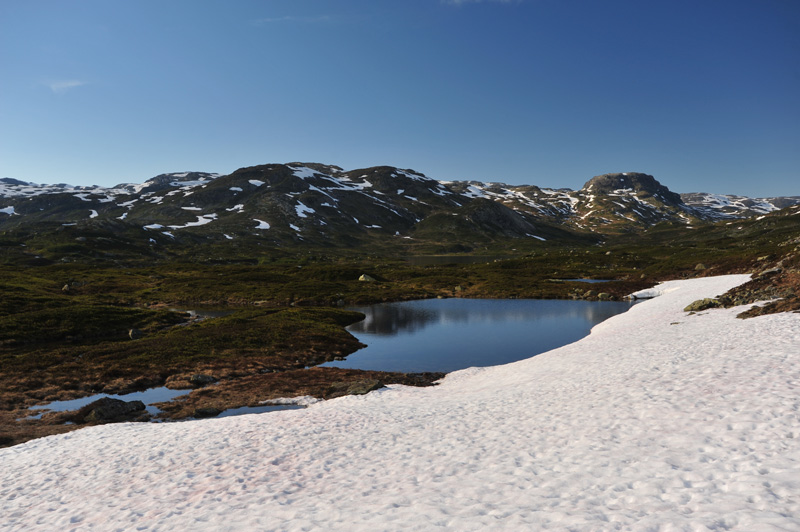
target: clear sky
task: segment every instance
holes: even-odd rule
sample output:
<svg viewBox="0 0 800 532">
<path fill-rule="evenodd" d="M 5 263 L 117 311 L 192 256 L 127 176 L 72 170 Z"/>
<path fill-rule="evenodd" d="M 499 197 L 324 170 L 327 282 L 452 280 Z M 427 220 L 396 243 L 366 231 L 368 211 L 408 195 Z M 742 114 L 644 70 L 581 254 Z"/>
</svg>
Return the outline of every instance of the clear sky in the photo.
<svg viewBox="0 0 800 532">
<path fill-rule="evenodd" d="M 315 161 L 353 169 L 383 164 L 415 169 L 437 179 L 479 180 L 578 189 L 595 174 L 645 171 L 676 192 L 700 191 L 754 196 L 800 195 L 800 1 L 794 0 L 191 0 L 0 0 L 0 176 L 41 183 L 102 184 L 141 182 L 160 173 L 192 170 L 229 173 L 240 167 L 273 162 Z"/>
</svg>

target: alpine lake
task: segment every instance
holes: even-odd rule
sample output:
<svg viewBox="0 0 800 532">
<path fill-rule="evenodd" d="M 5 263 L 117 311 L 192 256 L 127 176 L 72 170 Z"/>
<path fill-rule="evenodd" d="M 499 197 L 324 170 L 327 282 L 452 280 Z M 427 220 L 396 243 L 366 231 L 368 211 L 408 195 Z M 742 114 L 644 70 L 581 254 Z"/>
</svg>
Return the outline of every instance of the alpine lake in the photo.
<svg viewBox="0 0 800 532">
<path fill-rule="evenodd" d="M 341 360 L 325 363 L 321 367 L 355 368 L 365 370 L 408 372 L 449 372 L 470 367 L 494 366 L 522 360 L 576 341 L 586 336 L 594 325 L 629 309 L 635 303 L 614 301 L 503 299 L 472 299 L 450 298 L 387 303 L 351 308 L 365 314 L 365 319 L 346 329 L 367 346 Z"/>
<path fill-rule="evenodd" d="M 365 319 L 348 327 L 348 331 L 367 346 L 345 358 L 319 366 L 404 373 L 450 372 L 471 367 L 493 366 L 522 360 L 576 341 L 587 335 L 593 326 L 630 308 L 633 302 L 568 300 L 501 299 L 430 299 L 377 304 L 350 309 L 365 313 Z M 125 400 L 143 400 L 152 416 L 161 412 L 151 404 L 172 399 L 188 394 L 190 390 L 173 390 L 160 387 L 124 395 L 100 394 L 73 400 L 59 401 L 32 407 L 28 420 L 39 419 L 45 411 L 59 412 L 75 410 L 103 397 Z M 297 405 L 264 405 L 228 409 L 222 412 L 220 417 L 301 408 Z M 190 312 L 205 319 L 223 316 L 228 313 Z"/>
</svg>

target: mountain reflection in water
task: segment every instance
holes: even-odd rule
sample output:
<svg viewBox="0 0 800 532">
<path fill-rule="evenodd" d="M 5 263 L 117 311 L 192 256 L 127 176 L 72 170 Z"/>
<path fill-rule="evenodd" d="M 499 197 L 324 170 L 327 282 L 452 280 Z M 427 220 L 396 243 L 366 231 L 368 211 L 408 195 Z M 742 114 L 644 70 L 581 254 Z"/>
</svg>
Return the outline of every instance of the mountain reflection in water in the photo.
<svg viewBox="0 0 800 532">
<path fill-rule="evenodd" d="M 355 308 L 367 316 L 364 320 L 348 327 L 349 331 L 368 347 L 349 356 L 346 360 L 323 364 L 327 366 L 373 370 L 415 372 L 426 371 L 452 371 L 468 367 L 497 365 L 523 359 L 573 342 L 588 334 L 592 326 L 628 309 L 632 303 L 561 300 L 513 300 L 437 299 L 373 305 Z"/>
</svg>

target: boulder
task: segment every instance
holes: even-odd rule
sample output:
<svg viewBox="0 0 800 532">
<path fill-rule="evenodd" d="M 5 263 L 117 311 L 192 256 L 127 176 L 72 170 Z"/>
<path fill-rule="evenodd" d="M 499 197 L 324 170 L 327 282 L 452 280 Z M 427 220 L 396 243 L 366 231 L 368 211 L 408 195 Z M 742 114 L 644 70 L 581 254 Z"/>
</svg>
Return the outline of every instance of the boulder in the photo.
<svg viewBox="0 0 800 532">
<path fill-rule="evenodd" d="M 133 329 L 130 329 L 128 334 L 130 339 L 132 340 L 136 340 L 142 338 L 143 334 L 141 330 L 135 328 L 131 328 Z"/>
<path fill-rule="evenodd" d="M 384 387 L 383 383 L 374 379 L 367 379 L 363 380 L 350 382 L 336 382 L 330 385 L 325 395 L 326 400 L 347 395 L 363 395 L 373 391 Z"/>
<path fill-rule="evenodd" d="M 371 276 L 367 274 L 362 274 L 359 278 L 358 280 L 362 282 L 374 282 L 377 280 Z"/>
<path fill-rule="evenodd" d="M 712 308 L 719 308 L 723 306 L 723 305 L 719 300 L 710 298 L 706 298 L 695 301 L 684 308 L 684 312 L 696 312 Z"/>
<path fill-rule="evenodd" d="M 86 422 L 103 423 L 123 421 L 128 421 L 145 413 L 145 404 L 141 401 L 126 401 L 105 397 L 91 403 L 82 408 L 79 412 L 80 417 Z"/>
<path fill-rule="evenodd" d="M 193 415 L 194 418 L 209 418 L 218 416 L 222 411 L 216 408 L 212 407 L 202 407 L 194 410 Z"/>
<path fill-rule="evenodd" d="M 216 378 L 212 376 L 203 374 L 196 374 L 189 377 L 189 382 L 193 387 L 198 388 L 217 382 Z"/>
<path fill-rule="evenodd" d="M 775 267 L 763 271 L 756 275 L 756 278 L 760 278 L 765 277 L 771 275 L 782 273 L 783 269 L 780 267 Z"/>
<path fill-rule="evenodd" d="M 368 379 L 366 380 L 358 381 L 353 383 L 349 386 L 347 390 L 349 395 L 363 395 L 375 390 L 385 387 L 383 383 L 377 380 L 373 379 Z"/>
</svg>

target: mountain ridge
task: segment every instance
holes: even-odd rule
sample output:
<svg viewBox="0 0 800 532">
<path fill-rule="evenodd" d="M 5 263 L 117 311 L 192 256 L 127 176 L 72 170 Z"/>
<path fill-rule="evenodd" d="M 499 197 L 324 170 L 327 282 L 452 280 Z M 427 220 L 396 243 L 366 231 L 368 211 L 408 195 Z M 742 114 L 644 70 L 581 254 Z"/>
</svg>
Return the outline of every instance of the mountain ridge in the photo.
<svg viewBox="0 0 800 532">
<path fill-rule="evenodd" d="M 758 198 L 702 193 L 676 194 L 650 175 L 638 172 L 610 173 L 591 177 L 580 190 L 546 188 L 533 185 L 508 185 L 500 182 L 440 181 L 410 169 L 382 166 L 350 170 L 327 164 L 294 162 L 265 164 L 240 168 L 226 175 L 192 171 L 160 174 L 139 184 L 122 183 L 113 187 L 57 185 L 38 185 L 11 178 L 0 179 L 0 232 L 37 224 L 49 224 L 56 227 L 100 228 L 157 243 L 254 240 L 277 246 L 295 245 L 354 246 L 370 242 L 413 241 L 440 241 L 467 249 L 501 239 L 530 239 L 535 242 L 599 241 L 607 234 L 640 232 L 661 224 L 686 226 L 765 215 L 783 208 L 800 204 L 800 197 Z"/>
</svg>

